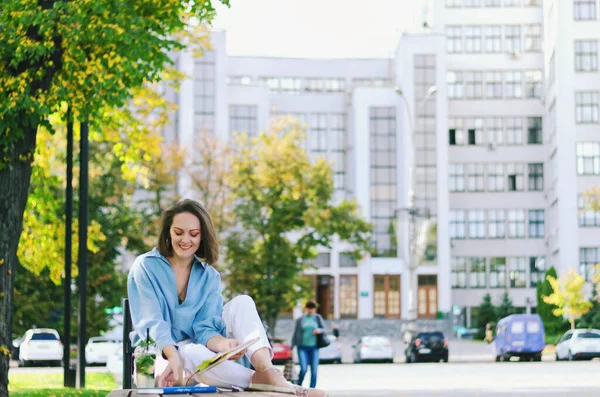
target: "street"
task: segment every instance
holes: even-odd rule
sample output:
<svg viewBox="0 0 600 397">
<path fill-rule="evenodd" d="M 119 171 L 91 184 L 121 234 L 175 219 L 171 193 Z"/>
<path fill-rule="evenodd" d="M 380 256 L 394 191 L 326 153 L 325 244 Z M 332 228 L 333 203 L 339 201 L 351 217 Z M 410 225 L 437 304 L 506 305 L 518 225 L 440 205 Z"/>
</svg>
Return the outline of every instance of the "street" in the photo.
<svg viewBox="0 0 600 397">
<path fill-rule="evenodd" d="M 376 396 L 380 397 L 397 396 L 417 397 L 438 396 L 527 396 L 531 395 L 550 396 L 600 396 L 600 361 L 568 362 L 549 361 L 540 363 L 528 362 L 510 362 L 506 363 L 482 362 L 423 363 L 417 364 L 357 364 L 319 365 L 318 387 L 328 391 L 335 397 L 348 396 Z M 33 374 L 41 372 L 60 372 L 61 368 L 19 368 L 13 367 L 10 372 L 29 372 Z M 93 372 L 107 371 L 105 367 L 92 367 L 87 370 Z M 305 387 L 309 380 L 309 373 L 305 379 Z"/>
</svg>

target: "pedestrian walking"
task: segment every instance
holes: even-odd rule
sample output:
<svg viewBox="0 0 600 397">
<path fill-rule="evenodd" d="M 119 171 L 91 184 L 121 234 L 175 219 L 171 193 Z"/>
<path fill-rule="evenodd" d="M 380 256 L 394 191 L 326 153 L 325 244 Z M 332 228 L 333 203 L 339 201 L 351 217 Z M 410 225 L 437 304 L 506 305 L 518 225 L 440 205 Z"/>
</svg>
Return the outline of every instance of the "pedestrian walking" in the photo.
<svg viewBox="0 0 600 397">
<path fill-rule="evenodd" d="M 300 371 L 297 384 L 301 386 L 309 366 L 311 371 L 310 388 L 316 387 L 319 361 L 319 344 L 323 344 L 326 339 L 326 328 L 325 323 L 321 315 L 317 314 L 317 304 L 313 301 L 308 301 L 305 305 L 304 310 L 304 314 L 296 320 L 292 341 L 292 348 L 296 347 L 300 364 Z"/>
</svg>

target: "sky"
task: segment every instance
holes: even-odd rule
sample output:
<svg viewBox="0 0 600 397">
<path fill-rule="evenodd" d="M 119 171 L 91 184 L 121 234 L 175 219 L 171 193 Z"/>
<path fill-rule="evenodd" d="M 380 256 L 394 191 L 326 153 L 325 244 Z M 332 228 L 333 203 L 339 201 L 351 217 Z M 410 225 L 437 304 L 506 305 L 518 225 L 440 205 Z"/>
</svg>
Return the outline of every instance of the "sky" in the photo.
<svg viewBox="0 0 600 397">
<path fill-rule="evenodd" d="M 229 55 L 327 58 L 372 58 L 391 57 L 403 31 L 410 29 L 421 14 L 418 0 L 232 0 L 230 9 L 219 4 L 217 8 L 218 14 L 213 23 L 213 29 L 227 31 L 227 51 Z"/>
</svg>

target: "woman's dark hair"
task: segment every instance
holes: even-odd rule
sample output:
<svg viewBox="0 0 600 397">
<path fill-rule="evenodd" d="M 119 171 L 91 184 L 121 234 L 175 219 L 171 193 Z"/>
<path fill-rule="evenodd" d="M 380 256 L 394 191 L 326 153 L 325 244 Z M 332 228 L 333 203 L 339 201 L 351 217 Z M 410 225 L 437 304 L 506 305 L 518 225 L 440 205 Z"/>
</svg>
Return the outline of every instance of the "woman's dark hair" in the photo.
<svg viewBox="0 0 600 397">
<path fill-rule="evenodd" d="M 190 213 L 196 216 L 200 223 L 201 241 L 198 250 L 194 253 L 201 259 L 212 265 L 218 262 L 219 252 L 219 245 L 213 223 L 206 209 L 198 202 L 190 199 L 186 199 L 178 202 L 163 212 L 161 222 L 161 229 L 158 241 L 157 247 L 160 253 L 167 258 L 173 256 L 173 249 L 170 236 L 170 228 L 172 225 L 174 216 L 181 213 Z"/>
<path fill-rule="evenodd" d="M 305 307 L 307 309 L 316 309 L 317 307 L 317 306 L 316 302 L 310 300 L 306 302 Z"/>
</svg>

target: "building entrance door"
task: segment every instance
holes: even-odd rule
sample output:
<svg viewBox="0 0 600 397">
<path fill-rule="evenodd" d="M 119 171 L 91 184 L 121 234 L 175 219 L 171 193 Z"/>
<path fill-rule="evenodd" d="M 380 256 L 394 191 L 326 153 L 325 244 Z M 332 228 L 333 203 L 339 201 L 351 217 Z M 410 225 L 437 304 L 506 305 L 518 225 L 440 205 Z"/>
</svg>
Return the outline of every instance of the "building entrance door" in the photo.
<svg viewBox="0 0 600 397">
<path fill-rule="evenodd" d="M 432 319 L 436 318 L 438 309 L 437 275 L 418 275 L 418 318 L 425 319 Z"/>
</svg>

